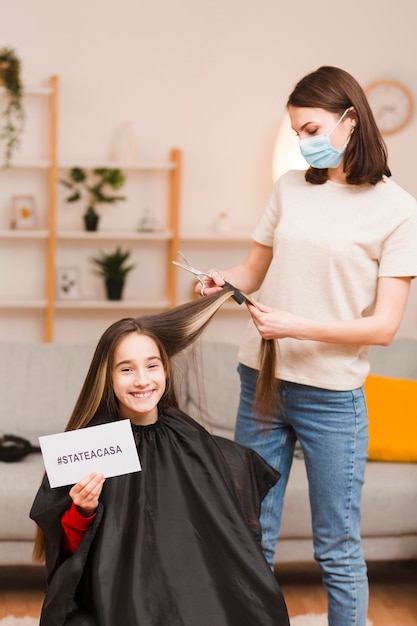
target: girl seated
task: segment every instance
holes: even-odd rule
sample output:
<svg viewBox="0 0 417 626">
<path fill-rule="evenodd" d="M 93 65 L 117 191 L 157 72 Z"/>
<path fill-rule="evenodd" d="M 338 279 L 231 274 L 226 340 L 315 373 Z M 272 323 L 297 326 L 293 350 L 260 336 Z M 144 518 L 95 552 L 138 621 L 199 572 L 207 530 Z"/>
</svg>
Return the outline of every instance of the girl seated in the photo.
<svg viewBox="0 0 417 626">
<path fill-rule="evenodd" d="M 66 430 L 72 430 L 124 419 L 130 420 L 142 471 L 105 479 L 102 474 L 91 474 L 72 487 L 51 488 L 46 475 L 29 513 L 39 526 L 34 555 L 37 559 L 46 558 L 47 588 L 40 621 L 40 626 L 114 626 L 119 623 L 128 626 L 289 626 L 287 610 L 278 584 L 262 553 L 258 517 L 262 499 L 278 479 L 279 474 L 253 451 L 228 440 L 212 436 L 200 425 L 180 410 L 175 391 L 171 359 L 197 338 L 215 311 L 232 293 L 225 291 L 157 315 L 118 320 L 106 330 L 99 341 L 83 386 Z"/>
</svg>

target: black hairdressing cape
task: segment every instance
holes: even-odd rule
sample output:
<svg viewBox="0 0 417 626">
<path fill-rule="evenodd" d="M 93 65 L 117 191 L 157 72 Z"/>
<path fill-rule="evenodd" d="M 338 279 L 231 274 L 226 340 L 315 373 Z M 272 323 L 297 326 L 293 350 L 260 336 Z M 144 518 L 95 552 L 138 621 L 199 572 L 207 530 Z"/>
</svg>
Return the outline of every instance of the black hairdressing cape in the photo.
<svg viewBox="0 0 417 626">
<path fill-rule="evenodd" d="M 285 604 L 277 582 L 262 553 L 258 516 L 262 499 L 280 476 L 253 451 L 226 439 L 211 436 L 206 430 L 180 411 L 171 409 L 160 416 L 157 423 L 147 426 L 132 426 L 142 467 L 141 472 L 105 479 L 96 518 L 73 555 L 61 549 L 61 516 L 71 503 L 68 487 L 51 489 L 45 477 L 29 513 L 46 535 L 47 588 L 40 622 L 41 626 L 199 626 L 289 626 L 289 621 Z"/>
</svg>

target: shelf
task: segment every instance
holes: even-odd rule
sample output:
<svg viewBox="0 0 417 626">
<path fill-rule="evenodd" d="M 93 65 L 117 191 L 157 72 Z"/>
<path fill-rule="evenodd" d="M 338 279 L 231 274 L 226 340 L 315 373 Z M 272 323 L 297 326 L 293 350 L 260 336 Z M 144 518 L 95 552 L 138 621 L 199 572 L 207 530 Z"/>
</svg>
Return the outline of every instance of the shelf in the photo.
<svg viewBox="0 0 417 626">
<path fill-rule="evenodd" d="M 181 235 L 181 242 L 190 243 L 196 242 L 197 243 L 245 243 L 249 244 L 251 239 L 250 235 L 242 233 L 235 233 L 229 232 L 227 233 L 186 233 Z"/>
<path fill-rule="evenodd" d="M 46 300 L 0 300 L 0 309 L 44 309 L 46 306 Z"/>
<path fill-rule="evenodd" d="M 0 230 L 0 239 L 39 239 L 43 240 L 49 237 L 49 233 L 47 230 L 40 230 L 36 229 L 30 230 L 10 230 L 6 229 L 4 230 Z"/>
<path fill-rule="evenodd" d="M 64 240 L 84 240 L 88 241 L 109 240 L 142 240 L 165 241 L 171 241 L 174 235 L 170 232 L 166 231 L 140 232 L 122 231 L 59 231 L 57 234 L 57 239 Z"/>
<path fill-rule="evenodd" d="M 107 168 L 112 169 L 130 170 L 139 171 L 170 171 L 175 170 L 177 166 L 174 162 L 166 161 L 123 162 L 107 161 L 94 161 L 75 160 L 71 161 L 64 161 L 57 163 L 58 170 L 66 170 L 78 167 L 85 169 Z M 11 169 L 16 168 L 25 169 L 49 169 L 52 163 L 46 159 L 15 159 L 11 165 Z"/>
<path fill-rule="evenodd" d="M 51 161 L 47 160 L 39 159 L 17 159 L 12 162 L 9 169 L 11 170 L 16 169 L 41 169 L 48 170 L 51 166 Z"/>
<path fill-rule="evenodd" d="M 50 87 L 33 87 L 29 86 L 23 90 L 23 96 L 36 96 L 43 95 L 48 96 L 52 95 L 53 91 L 54 90 Z M 8 93 L 4 86 L 0 86 L 0 94 L 7 93 Z"/>
<path fill-rule="evenodd" d="M 121 162 L 105 160 L 101 161 L 94 160 L 96 161 L 75 160 L 63 160 L 58 163 L 58 169 L 71 169 L 75 167 L 86 169 L 92 169 L 103 168 L 127 170 L 162 171 L 169 171 L 177 169 L 177 164 L 172 161 L 149 161 L 127 162 Z"/>
<path fill-rule="evenodd" d="M 72 310 L 76 309 L 81 310 L 134 310 L 138 311 L 142 310 L 161 309 L 167 309 L 170 305 L 169 300 L 143 301 L 132 301 L 122 300 L 118 301 L 102 300 L 61 300 L 55 302 L 55 307 L 60 310 Z"/>
</svg>

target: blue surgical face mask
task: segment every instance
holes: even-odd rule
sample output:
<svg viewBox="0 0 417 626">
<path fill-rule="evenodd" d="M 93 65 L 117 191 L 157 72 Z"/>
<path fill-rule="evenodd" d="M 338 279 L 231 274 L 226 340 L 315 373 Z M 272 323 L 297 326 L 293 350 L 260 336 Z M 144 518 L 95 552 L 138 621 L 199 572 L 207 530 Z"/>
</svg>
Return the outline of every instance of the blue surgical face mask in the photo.
<svg viewBox="0 0 417 626">
<path fill-rule="evenodd" d="M 348 107 L 340 118 L 334 127 L 329 133 L 325 133 L 312 137 L 305 138 L 299 140 L 299 146 L 303 156 L 310 166 L 320 169 L 336 168 L 341 162 L 350 138 L 349 136 L 344 146 L 339 150 L 333 147 L 330 140 L 330 134 L 335 130 L 351 107 Z"/>
</svg>

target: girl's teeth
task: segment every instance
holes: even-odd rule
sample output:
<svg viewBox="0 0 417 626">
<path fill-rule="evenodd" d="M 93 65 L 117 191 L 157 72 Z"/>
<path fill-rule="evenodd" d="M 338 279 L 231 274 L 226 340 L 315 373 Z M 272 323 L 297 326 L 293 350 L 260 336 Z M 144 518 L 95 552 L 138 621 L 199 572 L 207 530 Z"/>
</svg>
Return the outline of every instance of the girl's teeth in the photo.
<svg viewBox="0 0 417 626">
<path fill-rule="evenodd" d="M 141 398 L 146 398 L 150 396 L 152 392 L 150 390 L 149 392 L 141 393 L 133 393 L 134 397 Z"/>
</svg>

